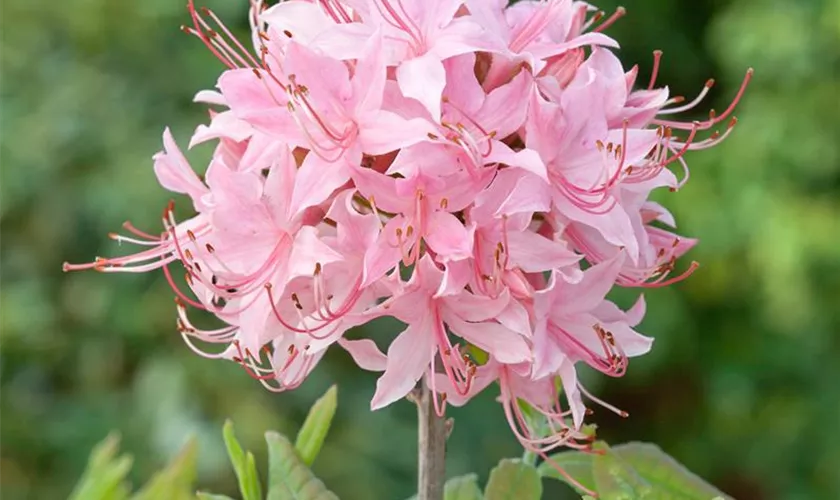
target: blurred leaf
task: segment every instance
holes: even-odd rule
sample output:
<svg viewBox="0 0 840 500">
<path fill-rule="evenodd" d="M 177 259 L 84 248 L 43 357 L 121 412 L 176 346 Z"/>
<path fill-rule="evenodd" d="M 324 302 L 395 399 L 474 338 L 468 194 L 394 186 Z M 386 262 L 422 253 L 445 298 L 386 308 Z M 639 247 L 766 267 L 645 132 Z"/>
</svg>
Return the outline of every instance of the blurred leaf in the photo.
<svg viewBox="0 0 840 500">
<path fill-rule="evenodd" d="M 235 500 L 225 495 L 220 495 L 202 492 L 197 492 L 195 497 L 199 500 Z"/>
<path fill-rule="evenodd" d="M 482 500 L 483 496 L 477 482 L 477 474 L 470 474 L 453 478 L 447 481 L 444 488 L 444 500 Z"/>
<path fill-rule="evenodd" d="M 727 498 L 726 495 L 690 471 L 654 444 L 634 442 L 620 445 L 612 448 L 612 455 L 619 457 L 614 466 L 606 466 L 611 469 L 621 478 L 627 478 L 627 484 L 639 484 L 638 491 L 652 491 L 644 498 L 657 498 L 679 500 L 708 500 L 715 497 Z M 598 465 L 596 461 L 596 475 L 598 472 Z"/>
<path fill-rule="evenodd" d="M 224 425 L 223 432 L 224 440 L 239 483 L 240 491 L 244 500 L 261 500 L 262 496 L 258 473 L 255 464 L 253 455 L 249 452 L 245 454 L 242 449 L 234 434 L 233 423 L 228 419 Z"/>
<path fill-rule="evenodd" d="M 485 500 L 539 500 L 542 492 L 542 485 L 536 468 L 524 463 L 518 459 L 504 459 L 491 472 L 485 492 Z"/>
<path fill-rule="evenodd" d="M 117 433 L 111 433 L 91 451 L 87 467 L 74 491 L 70 496 L 70 500 L 119 500 L 128 498 L 130 489 L 124 479 L 132 467 L 132 458 L 127 455 L 117 456 L 120 438 Z"/>
<path fill-rule="evenodd" d="M 597 492 L 604 500 L 619 499 L 707 500 L 718 497 L 726 498 L 724 494 L 688 470 L 653 444 L 641 443 L 629 443 L 610 448 L 603 443 L 598 443 L 596 447 L 605 452 L 603 455 L 578 452 L 564 452 L 551 455 L 550 459 L 584 487 Z M 586 493 L 565 477 L 549 463 L 545 462 L 539 466 L 539 471 L 542 476 L 562 480 L 582 494 Z"/>
<path fill-rule="evenodd" d="M 552 455 L 545 461 L 539 465 L 538 471 L 541 476 L 556 479 L 562 481 L 571 486 L 581 494 L 586 493 L 561 473 L 558 468 L 567 473 L 569 477 L 591 491 L 595 490 L 595 482 L 592 474 L 592 470 L 594 455 L 582 452 L 574 451 L 567 451 Z"/>
<path fill-rule="evenodd" d="M 267 500 L 338 500 L 337 496 L 328 490 L 325 486 L 304 464 L 287 438 L 275 432 L 267 432 L 265 436 L 269 452 L 269 472 Z"/>
<path fill-rule="evenodd" d="M 133 496 L 131 500 L 163 500 L 167 499 L 174 500 L 189 499 L 193 498 L 193 487 L 196 475 L 197 444 L 194 438 L 191 438 L 176 457 L 169 463 L 167 467 L 153 476 L 143 489 Z"/>
<path fill-rule="evenodd" d="M 337 407 L 337 388 L 334 384 L 322 397 L 317 400 L 310 410 L 296 438 L 295 449 L 305 465 L 312 466 L 320 450 L 329 429 Z"/>
</svg>

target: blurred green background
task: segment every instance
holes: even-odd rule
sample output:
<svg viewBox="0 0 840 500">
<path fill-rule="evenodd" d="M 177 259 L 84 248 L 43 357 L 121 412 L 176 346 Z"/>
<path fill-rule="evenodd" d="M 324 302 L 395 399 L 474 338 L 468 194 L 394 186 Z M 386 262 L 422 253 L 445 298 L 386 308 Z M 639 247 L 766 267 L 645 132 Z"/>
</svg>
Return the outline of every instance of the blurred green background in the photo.
<svg viewBox="0 0 840 500">
<path fill-rule="evenodd" d="M 62 274 L 61 263 L 121 252 L 106 236 L 128 218 L 141 228 L 155 228 L 169 194 L 156 184 L 150 159 L 167 123 L 182 144 L 207 114 L 190 100 L 196 91 L 213 86 L 221 67 L 200 43 L 177 29 L 188 19 L 183 0 L 114 1 L 110 0 L 3 0 L 2 5 L 2 242 L 0 479 L 3 499 L 64 499 L 84 467 L 91 446 L 116 428 L 135 457 L 135 485 L 168 459 L 193 432 L 201 439 L 200 485 L 233 495 L 236 486 L 221 443 L 221 421 L 230 415 L 247 447 L 265 452 L 261 440 L 264 430 L 295 431 L 313 400 L 335 381 L 340 387 L 338 418 L 315 470 L 336 493 L 347 499 L 402 499 L 413 493 L 415 452 L 415 409 L 406 401 L 372 414 L 368 409 L 375 377 L 358 371 L 343 352 L 331 352 L 303 387 L 289 394 L 271 395 L 234 365 L 193 356 L 175 332 L 172 294 L 160 275 Z M 651 355 L 635 360 L 623 381 L 589 376 L 588 387 L 632 414 L 626 421 L 599 411 L 594 417 L 606 440 L 650 440 L 738 499 L 840 499 L 840 129 L 840 0 L 710 0 L 687 2 L 652 0 L 627 5 L 629 14 L 609 31 L 622 43 L 621 59 L 649 74 L 654 48 L 666 51 L 660 81 L 669 83 L 674 93 L 693 96 L 711 75 L 718 80 L 708 105 L 722 109 L 750 65 L 757 75 L 737 114 L 741 120 L 731 139 L 712 151 L 689 155 L 692 177 L 684 191 L 659 197 L 676 212 L 681 230 L 702 240 L 690 256 L 703 266 L 687 283 L 648 293 L 649 313 L 642 330 L 658 339 Z M 448 475 L 477 471 L 483 478 L 498 459 L 520 453 L 490 389 L 467 408 L 450 412 L 457 420 L 449 448 Z M 244 28 L 246 1 L 216 0 L 207 3 L 232 24 Z M 192 152 L 193 159 L 207 158 L 207 149 Z M 559 486 L 552 490 L 559 499 L 569 492 Z"/>
</svg>

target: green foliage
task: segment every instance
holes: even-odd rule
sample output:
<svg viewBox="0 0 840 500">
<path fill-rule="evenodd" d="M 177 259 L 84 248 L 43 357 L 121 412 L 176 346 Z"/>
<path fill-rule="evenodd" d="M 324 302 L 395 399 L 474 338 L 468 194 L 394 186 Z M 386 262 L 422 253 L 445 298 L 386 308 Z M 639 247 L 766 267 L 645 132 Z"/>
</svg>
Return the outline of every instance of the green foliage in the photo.
<svg viewBox="0 0 840 500">
<path fill-rule="evenodd" d="M 457 477 L 448 480 L 445 484 L 444 491 L 444 500 L 482 500 L 483 496 L 481 490 L 478 485 L 478 477 L 475 473 Z"/>
<path fill-rule="evenodd" d="M 484 496 L 485 500 L 539 500 L 542 493 L 542 485 L 536 468 L 517 459 L 504 459 L 490 473 Z"/>
<path fill-rule="evenodd" d="M 628 443 L 611 448 L 603 443 L 596 443 L 596 453 L 586 453 L 571 451 L 558 453 L 550 457 L 554 464 L 545 461 L 538 469 L 542 476 L 561 480 L 577 488 L 575 484 L 556 470 L 560 468 L 578 483 L 589 490 L 598 493 L 599 497 L 606 500 L 697 500 L 723 499 L 727 496 L 691 472 L 655 445 L 646 443 Z"/>
<path fill-rule="evenodd" d="M 192 490 L 196 479 L 196 458 L 198 449 L 196 441 L 191 438 L 182 450 L 172 461 L 168 467 L 154 475 L 146 486 L 145 485 L 131 500 L 187 500 L 193 498 Z"/>
<path fill-rule="evenodd" d="M 116 434 L 111 434 L 92 451 L 87 468 L 69 500 L 192 500 L 230 500 L 227 496 L 203 492 L 193 493 L 193 484 L 195 479 L 197 446 L 191 439 L 165 469 L 155 474 L 145 487 L 129 499 L 130 489 L 125 479 L 132 465 L 131 456 L 117 456 L 119 440 Z M 269 462 L 266 500 L 339 500 L 308 468 L 315 459 L 329 429 L 331 419 L 337 407 L 336 389 L 334 385 L 312 408 L 306 421 L 298 436 L 298 441 L 303 443 L 309 462 L 304 461 L 297 450 L 285 436 L 275 432 L 266 432 L 265 437 L 268 447 Z M 232 421 L 226 420 L 222 433 L 230 460 L 238 480 L 242 500 L 262 500 L 261 484 L 254 456 L 250 451 L 245 451 L 235 436 Z"/>
<path fill-rule="evenodd" d="M 270 431 L 266 436 L 269 449 L 269 490 L 267 500 L 338 500 L 337 496 L 328 490 L 324 485 L 306 466 L 295 450 L 292 444 L 284 436 Z"/>
<path fill-rule="evenodd" d="M 305 465 L 311 466 L 318 454 L 328 431 L 337 407 L 337 386 L 333 385 L 322 397 L 317 400 L 310 410 L 305 421 L 298 434 L 295 443 L 295 449 Z"/>
<path fill-rule="evenodd" d="M 153 476 L 145 486 L 134 495 L 130 495 L 130 488 L 126 478 L 132 466 L 132 458 L 127 455 L 118 456 L 119 438 L 116 434 L 111 434 L 92 450 L 87 467 L 78 484 L 69 498 L 73 500 L 187 500 L 194 498 L 192 490 L 195 477 L 197 447 L 194 440 L 190 440 L 168 466 Z"/>
<path fill-rule="evenodd" d="M 224 423 L 223 434 L 226 447 L 231 461 L 238 479 L 240 490 L 243 496 L 243 500 L 260 500 L 262 496 L 259 477 L 256 467 L 254 456 L 249 452 L 245 453 L 234 434 L 232 421 L 228 420 Z"/>
<path fill-rule="evenodd" d="M 92 451 L 87 468 L 79 483 L 70 496 L 70 500 L 117 500 L 128 498 L 129 494 L 128 486 L 125 481 L 125 477 L 132 465 L 132 458 L 125 455 L 117 456 L 119 445 L 119 437 L 115 434 L 111 434 Z"/>
</svg>

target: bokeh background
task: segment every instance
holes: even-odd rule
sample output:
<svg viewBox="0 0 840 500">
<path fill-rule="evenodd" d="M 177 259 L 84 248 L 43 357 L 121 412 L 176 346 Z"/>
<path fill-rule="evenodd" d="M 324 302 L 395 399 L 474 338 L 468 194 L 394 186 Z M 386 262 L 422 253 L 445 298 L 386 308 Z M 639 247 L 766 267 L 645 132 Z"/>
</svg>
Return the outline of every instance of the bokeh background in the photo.
<svg viewBox="0 0 840 500">
<path fill-rule="evenodd" d="M 200 485 L 233 495 L 236 487 L 219 434 L 224 417 L 233 417 L 242 440 L 263 457 L 262 433 L 269 428 L 293 433 L 315 398 L 334 382 L 341 388 L 338 417 L 315 469 L 332 489 L 346 499 L 401 499 L 412 495 L 415 471 L 415 413 L 407 401 L 372 414 L 367 410 L 375 379 L 355 369 L 344 352 L 332 352 L 300 390 L 279 396 L 268 393 L 233 364 L 201 359 L 190 353 L 175 332 L 172 295 L 160 275 L 62 274 L 61 263 L 121 252 L 105 235 L 129 218 L 139 227 L 155 228 L 169 194 L 156 184 L 150 160 L 166 123 L 183 143 L 206 114 L 190 101 L 196 91 L 213 86 L 221 67 L 199 42 L 178 31 L 187 18 L 183 0 L 114 1 L 110 0 L 3 0 L 2 5 L 2 168 L 0 210 L 2 242 L 0 479 L 3 499 L 53 499 L 66 497 L 83 468 L 91 446 L 115 428 L 123 434 L 123 447 L 135 454 L 134 483 L 140 483 L 171 456 L 192 432 L 201 440 Z M 703 265 L 685 284 L 647 293 L 650 308 L 643 330 L 657 339 L 653 353 L 634 362 L 623 381 L 589 376 L 589 387 L 632 414 L 626 421 L 598 411 L 601 436 L 611 441 L 650 440 L 738 499 L 840 499 L 840 126 L 840 0 L 707 0 L 687 2 L 649 0 L 627 4 L 629 14 L 609 31 L 622 42 L 621 59 L 648 75 L 654 48 L 666 51 L 661 76 L 676 94 L 694 95 L 711 75 L 718 79 L 708 105 L 722 109 L 750 65 L 757 75 L 737 114 L 741 120 L 732 137 L 719 148 L 689 157 L 693 175 L 684 191 L 659 197 L 676 212 L 682 231 L 702 240 L 690 256 Z M 449 476 L 477 470 L 483 480 L 497 459 L 520 454 L 490 390 L 466 409 L 451 411 L 456 420 L 447 465 Z M 247 1 L 207 0 L 223 18 L 243 29 Z M 565 498 L 569 490 L 554 486 L 547 498 Z M 200 162 L 209 151 L 196 150 L 191 157 Z"/>
</svg>

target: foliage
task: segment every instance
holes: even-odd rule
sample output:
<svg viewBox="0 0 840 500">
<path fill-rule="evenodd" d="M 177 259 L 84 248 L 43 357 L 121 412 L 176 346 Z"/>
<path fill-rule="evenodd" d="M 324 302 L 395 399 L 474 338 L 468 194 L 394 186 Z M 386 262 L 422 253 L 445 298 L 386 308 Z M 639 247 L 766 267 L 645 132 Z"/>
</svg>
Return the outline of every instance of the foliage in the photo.
<svg viewBox="0 0 840 500">
<path fill-rule="evenodd" d="M 266 428 L 289 430 L 302 423 L 309 405 L 332 381 L 341 380 L 344 406 L 336 412 L 330 446 L 321 451 L 315 470 L 343 498 L 406 498 L 414 489 L 414 412 L 401 406 L 370 414 L 371 378 L 351 372 L 348 358 L 329 355 L 313 378 L 296 392 L 277 396 L 266 392 L 234 366 L 195 358 L 175 332 L 171 298 L 162 279 L 128 276 L 106 280 L 95 274 L 61 275 L 60 263 L 118 251 L 103 238 L 139 206 L 165 206 L 166 194 L 156 185 L 149 157 L 160 148 L 161 123 L 169 123 L 180 141 L 198 117 L 190 101 L 195 91 L 212 86 L 217 62 L 177 28 L 187 20 L 182 1 L 154 0 L 145 2 L 9 0 L 2 3 L 2 72 L 0 210 L 3 297 L 0 303 L 0 409 L 2 416 L 0 467 L 3 498 L 64 498 L 81 473 L 89 450 L 107 429 L 120 429 L 124 446 L 135 452 L 130 480 L 136 484 L 176 454 L 192 432 L 203 451 L 196 459 L 199 484 L 233 496 L 238 480 L 222 458 L 225 447 L 216 430 L 226 415 L 237 421 L 242 443 L 254 449 L 256 464 L 267 456 L 257 444 Z M 840 374 L 840 316 L 835 311 L 840 292 L 840 151 L 837 97 L 840 93 L 840 2 L 836 0 L 760 0 L 679 2 L 652 0 L 628 5 L 628 15 L 614 26 L 624 61 L 639 61 L 642 75 L 650 70 L 651 50 L 664 49 L 662 76 L 677 94 L 692 95 L 710 75 L 718 78 L 711 99 L 725 101 L 748 65 L 756 68 L 756 77 L 739 111 L 740 124 L 722 147 L 688 160 L 693 176 L 680 196 L 665 200 L 683 222 L 681 230 L 702 240 L 689 257 L 701 262 L 700 270 L 676 290 L 651 290 L 647 295 L 652 313 L 641 329 L 657 339 L 651 355 L 633 362 L 623 382 L 598 388 L 597 377 L 587 387 L 632 414 L 626 421 L 597 413 L 603 437 L 612 443 L 641 438 L 655 442 L 730 495 L 742 500 L 840 498 L 840 396 L 833 386 Z M 451 411 L 458 423 L 449 447 L 449 475 L 490 470 L 495 460 L 517 451 L 502 419 L 489 393 L 470 407 Z M 247 2 L 207 1 L 226 20 L 241 16 Z M 133 220 L 139 228 L 159 227 L 157 210 Z M 547 498 L 571 498 L 571 489 L 544 484 Z M 608 11 L 618 2 L 594 2 Z M 380 323 L 383 338 L 394 329 Z"/>
<path fill-rule="evenodd" d="M 444 488 L 444 500 L 540 500 L 543 490 L 541 477 L 568 480 L 558 472 L 558 467 L 566 467 L 577 483 L 588 489 L 580 493 L 595 492 L 604 500 L 635 499 L 706 500 L 712 497 L 723 500 L 724 495 L 684 468 L 653 444 L 631 443 L 611 448 L 601 442 L 596 444 L 594 454 L 575 451 L 558 453 L 538 467 L 519 459 L 504 459 L 491 471 L 484 493 L 480 489 L 476 473 L 455 477 L 447 481 Z M 69 500 L 190 500 L 232 500 L 226 496 L 200 491 L 193 495 L 191 490 L 195 479 L 196 444 L 192 439 L 165 469 L 155 474 L 145 487 L 132 497 L 125 478 L 133 462 L 128 455 L 117 456 L 119 438 L 112 433 L 92 451 L 87 468 Z M 265 433 L 269 460 L 265 500 L 339 500 L 308 467 L 314 462 L 329 430 L 337 405 L 337 391 L 334 385 L 312 407 L 293 445 L 284 435 L 271 431 Z M 262 500 L 261 484 L 253 453 L 244 450 L 235 436 L 232 422 L 228 419 L 223 428 L 223 436 L 238 482 L 242 500 Z"/>
<path fill-rule="evenodd" d="M 145 487 L 132 497 L 125 478 L 131 466 L 132 459 L 127 455 L 116 456 L 119 439 L 112 433 L 91 452 L 87 468 L 70 498 L 76 500 L 188 500 L 196 497 L 200 500 L 222 500 L 230 497 L 204 492 L 193 493 L 197 448 L 195 442 L 191 440 L 171 463 L 163 471 L 156 473 Z M 295 446 L 284 436 L 275 432 L 266 432 L 265 437 L 268 447 L 269 463 L 265 499 L 270 500 L 338 500 L 308 468 L 315 459 L 326 436 L 336 405 L 336 391 L 334 386 L 310 411 L 308 418 L 297 437 Z M 233 423 L 229 420 L 224 424 L 223 435 L 229 457 L 239 481 L 239 491 L 243 500 L 263 500 L 261 484 L 254 457 L 250 451 L 244 451 L 234 434 Z M 306 463 L 301 456 L 306 453 L 310 461 Z"/>
</svg>

